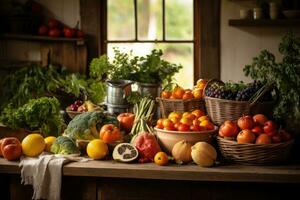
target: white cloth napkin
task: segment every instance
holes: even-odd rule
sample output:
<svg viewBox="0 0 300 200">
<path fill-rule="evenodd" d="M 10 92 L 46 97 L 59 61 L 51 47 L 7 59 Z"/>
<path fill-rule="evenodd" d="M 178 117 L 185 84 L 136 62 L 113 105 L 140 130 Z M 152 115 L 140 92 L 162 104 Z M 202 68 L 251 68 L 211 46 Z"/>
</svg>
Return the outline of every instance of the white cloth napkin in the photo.
<svg viewBox="0 0 300 200">
<path fill-rule="evenodd" d="M 21 161 L 19 165 L 22 169 L 21 170 L 21 183 L 27 185 L 29 184 L 33 186 L 34 193 L 32 199 L 38 199 L 59 200 L 60 198 L 61 187 L 62 167 L 63 165 L 69 162 L 75 161 L 80 162 L 85 162 L 91 159 L 80 157 L 77 155 L 56 155 L 43 152 L 39 157 L 21 157 Z"/>
</svg>

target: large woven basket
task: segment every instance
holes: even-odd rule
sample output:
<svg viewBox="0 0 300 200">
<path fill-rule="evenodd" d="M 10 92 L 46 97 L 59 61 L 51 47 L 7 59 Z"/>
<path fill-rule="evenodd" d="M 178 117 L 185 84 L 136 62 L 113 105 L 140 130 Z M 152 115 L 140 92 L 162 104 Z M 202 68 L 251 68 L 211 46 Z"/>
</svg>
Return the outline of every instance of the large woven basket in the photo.
<svg viewBox="0 0 300 200">
<path fill-rule="evenodd" d="M 203 99 L 194 99 L 196 98 L 186 100 L 178 99 L 166 99 L 158 97 L 155 99 L 158 101 L 162 117 L 168 117 L 169 113 L 174 112 L 172 111 L 180 112 L 184 112 L 191 111 L 197 109 L 205 110 L 205 103 Z"/>
<path fill-rule="evenodd" d="M 287 142 L 270 144 L 239 144 L 235 141 L 225 139 L 221 137 L 217 136 L 217 140 L 219 148 L 223 156 L 226 160 L 233 161 L 237 163 L 248 165 L 270 165 L 278 163 L 281 163 L 285 161 L 289 158 L 291 149 L 294 142 L 294 139 Z"/>
<path fill-rule="evenodd" d="M 222 99 L 210 97 L 206 96 L 205 93 L 206 89 L 208 88 L 210 84 L 214 82 L 218 82 L 222 84 L 224 84 L 221 80 L 211 79 L 207 84 L 204 90 L 204 98 L 205 102 L 206 110 L 213 123 L 217 125 L 221 125 L 225 120 L 236 120 L 242 116 L 243 115 L 248 114 L 252 115 L 259 114 L 264 114 L 269 117 L 273 116 L 272 115 L 275 104 L 276 101 L 265 102 L 261 102 L 255 101 L 257 102 L 239 101 Z"/>
<path fill-rule="evenodd" d="M 247 101 L 237 101 L 221 99 L 209 97 L 205 96 L 205 100 L 206 110 L 213 123 L 217 125 L 221 125 L 225 120 L 236 120 L 242 116 L 244 114 L 249 114 L 254 115 L 259 113 L 264 114 L 267 116 L 271 116 L 272 114 L 273 108 L 275 104 L 274 102 L 265 102 L 259 103 L 252 105 Z"/>
</svg>

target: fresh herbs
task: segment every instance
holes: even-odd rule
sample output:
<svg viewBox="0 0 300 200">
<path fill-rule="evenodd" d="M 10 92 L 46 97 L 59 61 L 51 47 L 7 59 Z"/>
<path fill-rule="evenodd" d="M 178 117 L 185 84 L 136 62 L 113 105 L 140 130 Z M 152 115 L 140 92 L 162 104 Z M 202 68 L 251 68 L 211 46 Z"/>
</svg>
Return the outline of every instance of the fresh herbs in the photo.
<svg viewBox="0 0 300 200">
<path fill-rule="evenodd" d="M 77 74 L 73 73 L 69 73 L 53 66 L 46 67 L 42 67 L 37 65 L 27 66 L 13 73 L 6 76 L 0 83 L 0 110 L 4 109 L 8 104 L 12 104 L 15 108 L 21 106 L 27 102 L 31 99 L 41 97 L 47 95 L 55 96 L 58 90 L 61 91 L 67 95 L 74 96 L 78 98 L 84 95 L 93 102 L 96 103 L 102 102 L 105 96 L 105 83 L 100 80 L 92 78 L 88 78 L 84 75 Z M 91 69 L 91 73 L 94 73 L 94 78 L 98 72 L 99 76 L 99 69 Z"/>
<path fill-rule="evenodd" d="M 138 67 L 136 72 L 134 75 L 135 81 L 143 83 L 161 83 L 164 87 L 167 85 L 171 84 L 172 80 L 172 78 L 175 74 L 176 72 L 177 74 L 182 67 L 183 66 L 179 65 L 173 64 L 169 62 L 162 59 L 161 57 L 163 54 L 162 50 L 158 50 L 154 49 L 150 54 L 145 57 L 140 57 L 139 60 Z"/>
<path fill-rule="evenodd" d="M 33 131 L 38 130 L 46 136 L 49 135 L 57 135 L 61 133 L 64 124 L 60 112 L 60 106 L 59 101 L 55 98 L 41 97 L 43 98 L 33 99 L 29 100 L 29 102 L 18 108 L 13 107 L 11 104 L 4 109 L 0 118 L 1 122 L 6 125 L 13 129 L 24 128 Z"/>
<path fill-rule="evenodd" d="M 270 85 L 274 84 L 277 88 L 279 93 L 279 101 L 274 111 L 274 116 L 275 118 L 284 122 L 300 122 L 300 54 L 300 39 L 296 37 L 293 33 L 290 32 L 284 36 L 279 46 L 279 51 L 283 56 L 282 62 L 276 62 L 274 55 L 266 50 L 263 50 L 257 57 L 253 58 L 253 61 L 251 65 L 246 65 L 244 69 L 245 75 L 250 77 L 256 80 L 260 80 Z"/>
</svg>

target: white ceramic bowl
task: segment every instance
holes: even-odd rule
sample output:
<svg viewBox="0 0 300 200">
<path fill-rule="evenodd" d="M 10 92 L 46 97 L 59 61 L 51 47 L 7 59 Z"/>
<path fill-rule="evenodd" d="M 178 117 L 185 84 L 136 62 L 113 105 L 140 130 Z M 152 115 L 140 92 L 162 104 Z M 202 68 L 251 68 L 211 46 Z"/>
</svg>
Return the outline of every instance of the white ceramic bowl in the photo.
<svg viewBox="0 0 300 200">
<path fill-rule="evenodd" d="M 169 153 L 171 153 L 173 146 L 178 142 L 182 140 L 184 140 L 192 144 L 194 144 L 201 141 L 210 143 L 212 139 L 212 136 L 217 133 L 218 128 L 216 125 L 213 130 L 202 131 L 196 132 L 198 131 L 189 131 L 185 132 L 179 131 L 171 131 L 155 128 L 155 132 L 158 139 L 158 141 L 163 150 Z"/>
</svg>

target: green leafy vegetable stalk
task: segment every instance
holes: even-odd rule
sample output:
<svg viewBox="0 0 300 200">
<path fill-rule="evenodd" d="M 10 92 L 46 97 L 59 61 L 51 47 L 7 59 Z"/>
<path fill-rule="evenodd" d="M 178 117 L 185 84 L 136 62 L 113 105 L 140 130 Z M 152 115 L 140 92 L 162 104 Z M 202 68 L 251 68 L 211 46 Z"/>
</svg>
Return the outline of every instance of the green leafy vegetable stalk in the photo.
<svg viewBox="0 0 300 200">
<path fill-rule="evenodd" d="M 295 36 L 291 31 L 283 37 L 281 42 L 279 45 L 279 51 L 283 57 L 282 61 L 276 63 L 275 56 L 267 50 L 263 50 L 257 57 L 253 58 L 253 61 L 251 65 L 246 65 L 244 69 L 245 75 L 250 77 L 256 80 L 260 80 L 267 83 L 269 85 L 273 84 L 277 87 L 279 94 L 278 93 L 279 100 L 274 110 L 274 117 L 278 120 L 287 124 L 291 123 L 294 124 L 299 124 L 300 118 L 300 50 L 300 39 Z"/>
<path fill-rule="evenodd" d="M 59 102 L 56 98 L 42 97 L 43 98 L 33 99 L 29 100 L 29 102 L 18 108 L 13 107 L 11 104 L 3 110 L 0 117 L 0 121 L 4 124 L 13 129 L 17 129 L 22 128 L 32 131 L 39 130 L 44 136 L 53 135 L 57 135 L 61 133 L 63 128 L 64 124 L 62 117 L 60 113 L 60 106 Z"/>
</svg>

